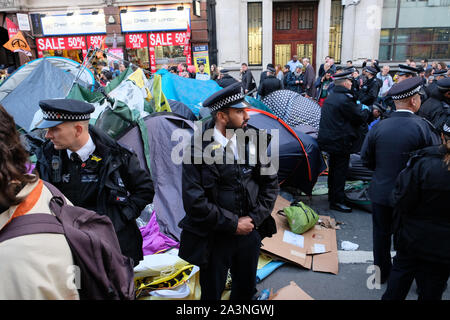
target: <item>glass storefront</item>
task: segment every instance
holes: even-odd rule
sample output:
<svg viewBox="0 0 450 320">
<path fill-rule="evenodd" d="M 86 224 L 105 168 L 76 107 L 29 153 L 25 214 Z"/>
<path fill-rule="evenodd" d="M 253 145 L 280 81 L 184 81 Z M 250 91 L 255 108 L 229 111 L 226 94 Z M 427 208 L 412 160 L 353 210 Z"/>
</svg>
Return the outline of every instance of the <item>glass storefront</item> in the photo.
<svg viewBox="0 0 450 320">
<path fill-rule="evenodd" d="M 160 69 L 162 65 L 177 66 L 181 63 L 186 63 L 186 56 L 183 54 L 184 50 L 184 46 L 159 46 L 155 48 L 155 59 L 156 69 Z"/>
<path fill-rule="evenodd" d="M 380 41 L 379 60 L 384 61 L 402 61 L 408 58 L 450 60 L 450 29 L 448 17 L 449 0 L 422 1 L 415 0 L 385 0 L 383 6 L 382 25 Z"/>
</svg>

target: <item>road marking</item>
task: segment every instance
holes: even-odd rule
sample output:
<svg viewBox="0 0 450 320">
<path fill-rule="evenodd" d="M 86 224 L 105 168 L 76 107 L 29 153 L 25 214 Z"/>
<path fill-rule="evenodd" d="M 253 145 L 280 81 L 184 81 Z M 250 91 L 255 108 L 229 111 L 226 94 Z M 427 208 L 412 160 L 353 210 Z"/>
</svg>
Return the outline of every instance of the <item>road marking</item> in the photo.
<svg viewBox="0 0 450 320">
<path fill-rule="evenodd" d="M 360 264 L 373 263 L 373 252 L 371 251 L 348 251 L 338 250 L 338 259 L 339 263 L 344 264 Z M 395 256 L 395 251 L 391 251 L 391 257 Z"/>
</svg>

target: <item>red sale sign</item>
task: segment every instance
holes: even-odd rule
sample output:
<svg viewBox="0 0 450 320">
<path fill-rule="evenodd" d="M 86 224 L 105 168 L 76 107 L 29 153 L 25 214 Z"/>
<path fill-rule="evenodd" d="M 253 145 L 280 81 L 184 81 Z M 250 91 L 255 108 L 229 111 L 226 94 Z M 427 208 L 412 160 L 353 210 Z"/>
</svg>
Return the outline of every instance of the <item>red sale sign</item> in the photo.
<svg viewBox="0 0 450 320">
<path fill-rule="evenodd" d="M 43 57 L 43 51 L 54 50 L 81 50 L 86 51 L 86 45 L 84 36 L 76 36 L 72 37 L 59 37 L 37 38 L 36 42 L 38 53 L 38 57 Z"/>
<path fill-rule="evenodd" d="M 10 39 L 16 35 L 18 33 L 19 29 L 17 25 L 13 22 L 10 19 L 6 18 L 7 32 L 8 30 L 9 39 Z"/>
<path fill-rule="evenodd" d="M 126 48 L 131 49 L 139 49 L 148 47 L 148 42 L 147 35 L 145 34 L 126 34 L 125 38 L 126 42 Z"/>
<path fill-rule="evenodd" d="M 151 33 L 149 34 L 149 38 L 150 46 L 177 46 L 184 45 L 187 37 L 186 32 L 163 32 L 161 33 Z"/>
<path fill-rule="evenodd" d="M 98 48 L 98 49 L 102 49 L 102 44 L 106 47 L 108 47 L 104 44 L 106 37 L 106 35 L 96 35 L 94 36 L 87 36 L 87 47 L 89 48 L 92 46 L 93 49 Z"/>
</svg>

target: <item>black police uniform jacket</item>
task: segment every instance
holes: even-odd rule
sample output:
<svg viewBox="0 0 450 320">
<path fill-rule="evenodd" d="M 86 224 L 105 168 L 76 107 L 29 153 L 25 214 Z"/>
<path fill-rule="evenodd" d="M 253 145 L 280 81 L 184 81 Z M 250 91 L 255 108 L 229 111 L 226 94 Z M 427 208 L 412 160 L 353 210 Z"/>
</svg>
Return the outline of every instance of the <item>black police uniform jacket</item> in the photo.
<svg viewBox="0 0 450 320">
<path fill-rule="evenodd" d="M 216 81 L 219 86 L 223 88 L 225 88 L 239 81 L 227 74 L 224 74 L 222 78 L 220 79 L 216 79 Z"/>
<path fill-rule="evenodd" d="M 424 104 L 419 108 L 418 115 L 423 117 L 430 121 L 437 129 L 441 129 L 450 114 L 450 108 L 449 104 L 445 100 L 444 95 L 440 92 L 437 86 L 432 92 L 430 98 L 426 100 Z"/>
<path fill-rule="evenodd" d="M 94 154 L 102 158 L 99 162 L 98 181 L 98 188 L 96 208 L 87 208 L 95 211 L 99 214 L 108 216 L 112 221 L 118 238 L 122 253 L 126 256 L 131 257 L 136 265 L 143 259 L 142 242 L 142 236 L 137 226 L 136 221 L 147 204 L 152 202 L 154 194 L 154 188 L 151 178 L 140 166 L 139 161 L 135 153 L 122 146 L 97 128 L 90 126 L 89 132 L 96 147 Z M 53 156 L 67 159 L 67 150 L 55 150 L 52 142 L 48 139 L 37 152 L 37 168 L 41 178 L 53 184 L 61 190 L 63 182 L 55 182 L 54 172 L 51 165 Z M 79 205 L 70 199 L 74 205 Z"/>
<path fill-rule="evenodd" d="M 361 150 L 361 159 L 366 167 L 375 171 L 369 189 L 369 194 L 372 202 L 387 206 L 392 206 L 390 197 L 391 193 L 394 188 L 396 179 L 401 170 L 405 168 L 407 162 L 412 152 L 433 145 L 439 145 L 442 141 L 434 128 L 427 120 L 409 112 L 395 111 L 390 117 L 379 122 L 373 126 L 366 137 Z"/>
<path fill-rule="evenodd" d="M 377 101 L 379 91 L 381 87 L 380 80 L 375 77 L 366 80 L 359 91 L 358 96 L 361 103 L 365 105 L 370 106 L 375 102 Z"/>
<path fill-rule="evenodd" d="M 213 236 L 233 237 L 236 231 L 239 217 L 244 216 L 250 216 L 262 238 L 269 236 L 276 232 L 276 227 L 271 214 L 279 190 L 277 175 L 260 175 L 261 165 L 258 160 L 257 165 L 243 164 L 226 164 L 225 159 L 223 164 L 206 164 L 201 158 L 202 164 L 195 164 L 195 149 L 202 153 L 212 141 L 204 141 L 199 147 L 192 142 L 191 152 L 192 164 L 184 163 L 182 176 L 183 202 L 186 215 L 178 224 L 181 229 L 179 256 L 189 262 L 202 267 L 207 265 L 210 253 L 214 248 Z M 203 124 L 203 132 L 208 129 L 213 129 L 215 124 L 212 119 Z M 212 149 L 222 148 L 218 142 L 214 142 Z M 246 153 L 248 153 L 248 144 L 246 144 Z M 213 150 L 210 154 L 215 155 Z"/>
<path fill-rule="evenodd" d="M 262 82 L 258 89 L 258 94 L 263 97 L 264 97 L 277 90 L 281 90 L 282 88 L 282 84 L 280 80 L 274 76 L 272 75 L 268 75 Z"/>
<path fill-rule="evenodd" d="M 319 126 L 318 141 L 321 150 L 331 153 L 344 153 L 348 154 L 356 152 L 360 145 L 359 142 L 363 133 L 362 126 L 366 124 L 369 113 L 367 110 L 362 111 L 360 105 L 358 105 L 352 91 L 342 86 L 335 86 L 332 93 L 327 97 L 321 110 L 321 117 Z"/>
<path fill-rule="evenodd" d="M 442 160 L 445 154 L 445 145 L 424 148 L 414 153 L 408 162 L 407 167 L 399 174 L 392 197 L 394 205 L 394 246 L 396 250 L 400 250 L 415 257 L 437 263 L 444 263 L 450 266 L 450 215 L 449 210 L 450 188 L 450 172 Z"/>
</svg>

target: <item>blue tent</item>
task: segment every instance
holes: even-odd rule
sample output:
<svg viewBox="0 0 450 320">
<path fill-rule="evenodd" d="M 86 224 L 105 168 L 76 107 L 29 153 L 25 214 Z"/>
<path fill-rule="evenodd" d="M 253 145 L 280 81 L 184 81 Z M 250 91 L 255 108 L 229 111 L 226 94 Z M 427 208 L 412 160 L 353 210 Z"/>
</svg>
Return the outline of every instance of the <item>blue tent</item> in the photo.
<svg viewBox="0 0 450 320">
<path fill-rule="evenodd" d="M 65 98 L 73 83 L 75 76 L 55 66 L 44 59 L 35 69 L 8 94 L 0 102 L 13 117 L 17 125 L 26 131 L 29 131 L 35 114 L 39 109 L 39 101 L 44 99 Z"/>
<path fill-rule="evenodd" d="M 190 108 L 197 117 L 198 117 L 202 102 L 212 94 L 222 89 L 214 80 L 199 80 L 181 77 L 171 73 L 164 69 L 161 69 L 155 73 L 161 75 L 162 90 L 167 99 L 178 101 L 183 103 Z"/>
</svg>

